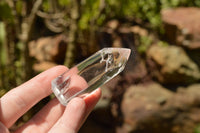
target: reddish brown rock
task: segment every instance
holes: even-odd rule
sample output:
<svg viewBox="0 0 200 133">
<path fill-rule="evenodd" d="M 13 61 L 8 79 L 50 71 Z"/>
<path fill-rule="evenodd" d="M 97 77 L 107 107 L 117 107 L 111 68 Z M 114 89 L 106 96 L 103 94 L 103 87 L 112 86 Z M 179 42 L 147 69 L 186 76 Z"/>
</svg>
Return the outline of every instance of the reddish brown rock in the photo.
<svg viewBox="0 0 200 133">
<path fill-rule="evenodd" d="M 199 104 L 200 106 L 200 94 L 199 90 L 200 88 L 200 84 L 196 84 L 185 88 L 178 88 L 176 93 L 171 92 L 163 87 L 156 83 L 149 83 L 151 84 L 143 85 L 131 86 L 125 93 L 122 102 L 122 111 L 124 118 L 124 122 L 122 126 L 117 128 L 117 133 L 177 133 L 192 133 L 197 126 L 200 121 L 199 115 L 200 111 Z"/>
<path fill-rule="evenodd" d="M 33 70 L 38 71 L 36 72 L 41 72 L 46 70 L 57 65 L 57 64 L 50 62 L 42 61 L 44 62 L 34 64 L 33 66 Z"/>
<path fill-rule="evenodd" d="M 166 39 L 171 43 L 179 45 L 182 45 L 191 49 L 193 49 L 200 48 L 200 8 L 188 7 L 190 8 L 182 8 L 170 9 L 166 9 L 161 12 L 162 16 L 162 20 L 164 24 L 166 35 Z"/>
<path fill-rule="evenodd" d="M 139 124 L 141 120 L 147 119 L 152 116 L 155 112 L 159 111 L 161 105 L 165 103 L 168 99 L 172 97 L 172 93 L 161 86 L 155 83 L 150 83 L 152 84 L 144 85 L 132 86 L 128 88 L 128 89 L 125 93 L 122 101 L 122 105 L 121 109 L 124 117 L 124 123 L 123 128 L 125 128 L 126 132 L 130 132 L 136 130 L 140 124 Z"/>
<path fill-rule="evenodd" d="M 38 60 L 38 62 L 49 61 L 47 62 L 63 63 L 64 61 L 65 55 L 67 44 L 67 40 L 65 36 L 61 34 L 62 35 L 59 35 L 51 37 L 44 37 L 37 40 L 31 41 L 29 44 L 30 55 Z"/>
</svg>

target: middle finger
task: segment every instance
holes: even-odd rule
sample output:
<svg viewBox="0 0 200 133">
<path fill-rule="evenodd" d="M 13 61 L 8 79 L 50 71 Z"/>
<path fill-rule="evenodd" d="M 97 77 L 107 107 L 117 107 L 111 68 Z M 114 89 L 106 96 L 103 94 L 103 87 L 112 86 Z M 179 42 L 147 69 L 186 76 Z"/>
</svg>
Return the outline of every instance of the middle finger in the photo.
<svg viewBox="0 0 200 133">
<path fill-rule="evenodd" d="M 25 124 L 16 131 L 16 133 L 20 133 L 22 132 L 26 133 L 35 132 L 47 132 L 57 121 L 62 115 L 64 111 L 65 107 L 59 103 L 57 99 L 55 98 L 51 101 L 41 110 L 31 119 Z"/>
</svg>

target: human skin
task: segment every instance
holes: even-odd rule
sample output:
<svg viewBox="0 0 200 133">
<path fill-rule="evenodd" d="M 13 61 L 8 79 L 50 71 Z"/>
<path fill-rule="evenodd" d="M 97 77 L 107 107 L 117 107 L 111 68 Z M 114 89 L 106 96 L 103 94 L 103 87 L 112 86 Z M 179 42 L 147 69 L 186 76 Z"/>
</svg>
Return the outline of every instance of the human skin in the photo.
<svg viewBox="0 0 200 133">
<path fill-rule="evenodd" d="M 101 94 L 101 89 L 97 89 L 83 98 L 75 98 L 70 101 L 66 107 L 60 104 L 56 98 L 53 99 L 46 105 L 34 116 L 26 123 L 20 127 L 14 132 L 18 133 L 22 132 L 25 133 L 29 133 L 33 132 L 42 133 L 50 132 L 69 133 L 76 133 L 84 122 L 89 114 L 92 110 L 100 98 Z M 58 76 L 69 69 L 64 66 L 57 66 L 50 69 L 40 74 L 23 84 L 11 90 L 3 96 L 0 100 L 0 133 L 9 133 L 9 129 L 17 120 L 19 118 L 38 102 L 52 93 L 51 88 L 51 81 Z M 80 80 L 76 80 L 77 84 L 78 85 L 82 84 Z"/>
</svg>

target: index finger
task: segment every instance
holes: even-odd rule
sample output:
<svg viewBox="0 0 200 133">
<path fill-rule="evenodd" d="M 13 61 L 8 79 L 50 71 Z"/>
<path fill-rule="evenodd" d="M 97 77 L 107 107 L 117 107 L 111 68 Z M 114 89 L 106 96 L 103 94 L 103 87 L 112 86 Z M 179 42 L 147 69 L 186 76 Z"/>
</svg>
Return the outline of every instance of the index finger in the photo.
<svg viewBox="0 0 200 133">
<path fill-rule="evenodd" d="M 39 101 L 52 93 L 51 88 L 51 81 L 68 69 L 64 66 L 58 66 L 53 68 L 52 68 L 42 73 L 30 80 L 18 87 L 10 91 L 3 96 L 0 101 L 0 120 L 5 126 L 9 128 L 13 123 L 27 111 L 34 105 Z"/>
</svg>

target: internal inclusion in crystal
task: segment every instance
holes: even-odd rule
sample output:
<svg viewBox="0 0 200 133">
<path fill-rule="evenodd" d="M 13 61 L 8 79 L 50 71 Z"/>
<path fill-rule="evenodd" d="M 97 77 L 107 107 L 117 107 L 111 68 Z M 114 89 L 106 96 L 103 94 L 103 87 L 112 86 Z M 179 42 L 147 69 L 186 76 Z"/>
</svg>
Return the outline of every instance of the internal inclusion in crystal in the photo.
<svg viewBox="0 0 200 133">
<path fill-rule="evenodd" d="M 52 89 L 54 93 L 58 99 L 63 105 L 67 105 L 67 104 L 72 98 L 77 96 L 82 97 L 86 96 L 86 95 L 99 87 L 107 82 L 118 74 L 123 70 L 131 52 L 130 49 L 124 48 L 105 48 L 97 52 L 85 60 L 74 67 L 70 69 L 52 81 Z"/>
</svg>

